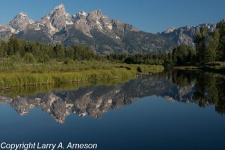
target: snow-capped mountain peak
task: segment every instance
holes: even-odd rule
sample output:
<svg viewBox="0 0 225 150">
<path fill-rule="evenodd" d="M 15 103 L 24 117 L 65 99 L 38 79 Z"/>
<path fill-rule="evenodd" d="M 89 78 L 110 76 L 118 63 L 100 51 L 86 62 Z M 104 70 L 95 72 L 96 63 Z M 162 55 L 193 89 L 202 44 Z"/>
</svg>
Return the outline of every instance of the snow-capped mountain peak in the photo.
<svg viewBox="0 0 225 150">
<path fill-rule="evenodd" d="M 27 25 L 33 24 L 34 22 L 33 20 L 29 18 L 27 14 L 23 12 L 20 12 L 20 13 L 16 15 L 16 16 L 13 20 L 9 22 L 9 26 L 11 26 L 15 31 L 13 32 L 17 33 L 23 30 L 27 27 Z"/>
<path fill-rule="evenodd" d="M 170 33 L 177 29 L 176 27 L 171 27 L 173 28 L 170 28 L 163 32 L 167 33 Z"/>
<path fill-rule="evenodd" d="M 100 17 L 102 16 L 102 13 L 100 9 L 96 10 L 95 10 L 90 13 L 90 16 L 99 18 Z"/>
<path fill-rule="evenodd" d="M 66 12 L 65 7 L 63 4 L 60 4 L 54 8 L 50 13 L 40 20 L 34 23 L 36 24 L 34 25 L 36 30 L 40 30 L 41 29 L 40 25 L 44 25 L 44 26 L 51 35 L 52 35 L 57 32 L 64 28 L 68 25 L 72 25 L 73 24 L 71 15 L 70 14 Z"/>
<path fill-rule="evenodd" d="M 22 16 L 23 17 L 27 17 L 29 15 L 25 14 L 27 13 L 21 12 L 16 16 L 18 17 Z"/>
<path fill-rule="evenodd" d="M 60 15 L 60 16 L 68 14 L 66 12 L 65 6 L 62 4 L 60 4 L 54 8 L 47 16 L 52 17 Z"/>
<path fill-rule="evenodd" d="M 23 12 L 21 12 L 17 14 L 11 22 L 14 21 L 24 20 L 22 21 L 27 20 L 29 20 L 31 25 L 33 23 L 35 22 L 33 20 L 29 18 L 27 14 Z"/>
<path fill-rule="evenodd" d="M 54 10 L 65 10 L 65 7 L 62 3 L 60 4 L 53 9 Z"/>
<path fill-rule="evenodd" d="M 81 10 L 78 14 L 81 16 L 88 16 L 88 14 L 86 12 L 82 11 Z"/>
</svg>

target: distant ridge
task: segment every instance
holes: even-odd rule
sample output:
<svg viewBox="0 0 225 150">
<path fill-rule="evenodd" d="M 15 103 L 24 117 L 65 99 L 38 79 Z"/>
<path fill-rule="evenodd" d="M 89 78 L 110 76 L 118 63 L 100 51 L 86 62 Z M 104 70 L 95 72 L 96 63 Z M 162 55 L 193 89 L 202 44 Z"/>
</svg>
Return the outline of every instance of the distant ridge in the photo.
<svg viewBox="0 0 225 150">
<path fill-rule="evenodd" d="M 183 44 L 187 45 L 194 46 L 194 41 L 193 37 L 199 32 L 201 27 L 204 26 L 206 26 L 208 30 L 208 32 L 214 31 L 216 28 L 216 24 L 201 24 L 197 26 L 187 26 L 178 28 L 174 28 L 174 27 L 160 33 L 157 34 L 166 37 L 172 41 L 177 45 L 181 45 Z"/>
</svg>

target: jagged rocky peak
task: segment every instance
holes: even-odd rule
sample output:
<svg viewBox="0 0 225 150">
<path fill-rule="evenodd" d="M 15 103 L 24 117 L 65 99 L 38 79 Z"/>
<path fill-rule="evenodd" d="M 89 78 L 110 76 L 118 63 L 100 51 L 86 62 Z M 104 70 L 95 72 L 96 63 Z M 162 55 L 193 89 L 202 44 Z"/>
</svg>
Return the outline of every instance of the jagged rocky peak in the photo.
<svg viewBox="0 0 225 150">
<path fill-rule="evenodd" d="M 26 13 L 22 12 L 21 11 L 18 15 L 17 13 L 17 17 L 16 15 L 15 20 L 16 18 L 21 19 L 29 17 L 28 16 Z"/>
<path fill-rule="evenodd" d="M 66 12 L 65 7 L 63 4 L 60 4 L 54 8 L 45 18 L 45 19 L 47 18 L 50 22 L 51 24 L 56 30 L 57 31 L 61 30 L 63 28 L 67 26 L 65 25 L 69 25 L 73 24 L 71 15 L 70 14 Z"/>
<path fill-rule="evenodd" d="M 161 35 L 168 38 L 178 45 L 187 44 L 185 45 L 195 46 L 193 37 L 199 32 L 200 28 L 200 27 L 204 26 L 207 27 L 209 33 L 215 30 L 216 28 L 216 24 L 201 24 L 197 26 L 186 26 L 178 28 L 171 28 L 161 33 L 158 33 Z"/>
<path fill-rule="evenodd" d="M 177 29 L 176 27 L 171 27 L 173 28 L 170 28 L 163 32 L 167 33 L 170 33 Z"/>
<path fill-rule="evenodd" d="M 66 15 L 66 10 L 64 5 L 62 4 L 60 4 L 54 8 L 47 16 L 52 17 Z"/>
<path fill-rule="evenodd" d="M 218 25 L 214 24 L 206 24 L 207 29 L 211 32 L 215 31 L 216 30 L 216 26 Z"/>
<path fill-rule="evenodd" d="M 64 28 L 69 25 L 73 25 L 72 18 L 70 14 L 66 12 L 65 7 L 63 4 L 59 4 L 59 5 L 55 7 L 52 11 L 40 20 L 37 21 L 30 26 L 29 25 L 29 30 L 38 30 L 42 31 L 51 36 L 52 36 L 57 32 L 58 32 Z"/>
<path fill-rule="evenodd" d="M 72 21 L 75 22 L 81 20 L 86 20 L 86 18 L 89 14 L 84 11 L 82 11 L 78 12 L 78 13 L 73 15 L 72 17 Z"/>
<path fill-rule="evenodd" d="M 33 20 L 29 18 L 27 14 L 23 12 L 20 12 L 20 13 L 16 15 L 16 16 L 13 20 L 9 22 L 9 24 L 14 30 L 15 28 L 15 33 L 17 33 L 23 30 L 28 26 L 26 25 L 29 25 L 35 22 Z"/>
<path fill-rule="evenodd" d="M 88 16 L 88 15 L 85 11 L 81 11 L 77 14 L 80 16 Z"/>
<path fill-rule="evenodd" d="M 101 16 L 96 14 L 94 10 L 93 12 L 89 13 L 89 14 L 86 19 L 89 27 L 91 29 L 95 29 L 102 30 L 101 20 L 100 22 L 100 20 Z"/>
<path fill-rule="evenodd" d="M 65 8 L 64 4 L 60 3 L 59 5 L 54 8 L 54 10 L 61 10 L 65 11 Z"/>
<path fill-rule="evenodd" d="M 137 32 L 141 31 L 129 24 L 127 24 L 118 20 L 112 20 L 112 26 L 113 28 L 117 33 L 118 34 L 121 36 L 122 36 L 127 32 L 133 31 Z"/>
<path fill-rule="evenodd" d="M 102 16 L 102 11 L 99 9 L 93 11 L 89 14 L 93 14 L 98 16 Z"/>
<path fill-rule="evenodd" d="M 72 19 L 75 25 L 75 28 L 79 29 L 81 31 L 86 35 L 90 37 L 93 37 L 90 32 L 92 31 L 90 30 L 96 30 L 96 29 L 102 33 L 105 34 L 109 35 L 111 38 L 115 38 L 117 36 L 113 33 L 112 32 L 113 27 L 112 24 L 112 20 L 107 17 L 107 16 L 102 14 L 101 10 L 95 10 L 89 13 L 89 14 L 83 11 L 81 11 L 75 15 L 73 15 Z"/>
<path fill-rule="evenodd" d="M 101 10 L 99 9 L 100 10 L 95 10 L 91 12 L 90 13 L 88 17 L 88 19 L 95 20 L 97 20 L 101 18 L 104 18 L 106 16 L 103 16 Z"/>
</svg>

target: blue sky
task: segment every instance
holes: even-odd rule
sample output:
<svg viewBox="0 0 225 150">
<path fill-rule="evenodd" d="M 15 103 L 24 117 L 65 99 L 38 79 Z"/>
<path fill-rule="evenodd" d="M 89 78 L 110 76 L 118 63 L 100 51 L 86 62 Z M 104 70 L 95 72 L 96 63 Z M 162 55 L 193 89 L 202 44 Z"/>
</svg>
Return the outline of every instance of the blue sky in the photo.
<svg viewBox="0 0 225 150">
<path fill-rule="evenodd" d="M 109 18 L 116 19 L 131 24 L 135 27 L 141 30 L 154 33 L 163 31 L 171 27 L 179 27 L 189 25 L 197 25 L 203 23 L 215 23 L 225 18 L 225 0 L 1 0 L 0 11 L 0 24 L 4 24 L 7 23 L 15 17 L 19 12 L 23 12 L 27 13 L 30 18 L 34 20 L 37 20 L 49 13 L 54 7 L 61 3 L 65 5 L 67 13 L 74 14 L 82 10 L 90 12 L 96 9 L 101 9 L 103 14 L 107 15 Z"/>
</svg>

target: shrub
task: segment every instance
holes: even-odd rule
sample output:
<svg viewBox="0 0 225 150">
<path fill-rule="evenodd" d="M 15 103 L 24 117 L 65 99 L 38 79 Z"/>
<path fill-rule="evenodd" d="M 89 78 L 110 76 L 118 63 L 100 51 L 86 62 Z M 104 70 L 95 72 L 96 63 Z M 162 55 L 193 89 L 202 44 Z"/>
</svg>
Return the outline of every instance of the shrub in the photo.
<svg viewBox="0 0 225 150">
<path fill-rule="evenodd" d="M 142 70 L 140 66 L 138 66 L 137 69 L 138 72 L 142 72 Z"/>
<path fill-rule="evenodd" d="M 27 63 L 35 63 L 36 61 L 32 53 L 26 53 L 24 57 L 24 61 Z"/>
</svg>

